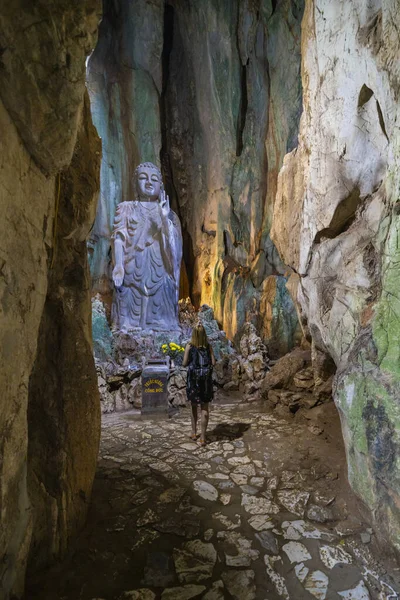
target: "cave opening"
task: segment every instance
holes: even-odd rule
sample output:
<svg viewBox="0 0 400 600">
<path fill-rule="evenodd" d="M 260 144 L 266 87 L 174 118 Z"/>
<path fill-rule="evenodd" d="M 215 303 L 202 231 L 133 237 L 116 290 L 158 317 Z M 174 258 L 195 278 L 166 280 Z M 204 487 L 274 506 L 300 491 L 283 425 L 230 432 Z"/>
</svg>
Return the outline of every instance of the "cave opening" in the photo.
<svg viewBox="0 0 400 600">
<path fill-rule="evenodd" d="M 180 303 L 181 332 L 145 339 L 153 355 L 170 355 L 173 365 L 169 380 L 169 420 L 145 417 L 143 385 L 140 378 L 143 337 L 128 331 L 121 338 L 111 331 L 110 347 L 118 364 L 118 373 L 104 369 L 104 357 L 97 361 L 103 412 L 104 437 L 95 492 L 100 495 L 95 505 L 94 521 L 115 518 L 115 511 L 103 513 L 102 504 L 115 505 L 124 530 L 140 531 L 140 537 L 123 534 L 125 544 L 133 544 L 146 589 L 163 586 L 172 594 L 177 593 L 176 583 L 199 581 L 180 574 L 179 560 L 172 550 L 174 535 L 185 539 L 183 552 L 197 556 L 191 541 L 206 524 L 202 517 L 195 519 L 198 501 L 218 499 L 226 507 L 234 506 L 238 485 L 243 506 L 257 504 L 260 492 L 268 501 L 265 510 L 283 509 L 321 524 L 349 519 L 362 524 L 366 513 L 350 490 L 339 413 L 331 397 L 336 367 L 317 329 L 303 318 L 301 330 L 293 301 L 286 288 L 285 268 L 270 240 L 267 256 L 264 248 L 255 270 L 249 259 L 246 234 L 255 224 L 246 222 L 247 214 L 238 204 L 237 197 L 248 184 L 245 160 L 254 142 L 247 139 L 257 110 L 251 85 L 260 85 L 260 74 L 254 75 L 256 65 L 268 69 L 263 84 L 270 104 L 265 119 L 263 136 L 270 132 L 277 103 L 274 60 L 268 55 L 259 61 L 259 37 L 244 64 L 239 55 L 242 42 L 234 37 L 240 29 L 237 22 L 231 30 L 232 51 L 236 61 L 235 93 L 238 100 L 233 109 L 229 147 L 236 160 L 229 177 L 228 202 L 232 215 L 218 205 L 217 218 L 211 217 L 214 209 L 209 187 L 214 177 L 212 160 L 199 156 L 218 146 L 219 140 L 208 140 L 214 116 L 209 106 L 199 107 L 199 97 L 211 80 L 219 102 L 223 96 L 222 82 L 229 83 L 228 71 L 218 80 L 222 49 L 217 45 L 209 48 L 212 70 L 208 72 L 201 54 L 209 42 L 206 31 L 197 40 L 199 47 L 194 53 L 191 45 L 202 30 L 190 31 L 191 20 L 200 17 L 173 0 L 165 3 L 155 28 L 163 37 L 152 42 L 151 52 L 158 54 L 158 64 L 143 61 L 142 53 L 150 50 L 146 45 L 136 48 L 131 58 L 134 69 L 132 85 L 139 92 L 134 80 L 151 82 L 154 104 L 146 100 L 157 112 L 158 127 L 141 131 L 137 119 L 144 106 L 140 98 L 124 99 L 124 116 L 112 115 L 119 128 L 125 119 L 135 126 L 135 141 L 126 143 L 127 130 L 121 138 L 132 159 L 159 164 L 172 209 L 181 223 L 183 257 L 178 296 L 193 301 Z M 185 385 L 186 372 L 181 366 L 182 350 L 193 326 L 199 321 L 205 326 L 218 359 L 214 379 L 217 399 L 207 435 L 210 469 L 191 470 L 181 456 L 185 452 L 195 464 L 202 452 L 198 437 L 189 435 Z M 314 241 L 317 246 L 346 233 L 356 220 L 361 203 L 358 187 L 337 207 L 329 224 L 318 232 Z M 298 148 L 298 131 L 302 107 L 301 84 L 295 96 L 282 145 L 282 155 Z M 273 429 L 283 445 L 281 455 L 274 443 L 257 442 L 257 422 Z M 126 499 L 127 474 L 135 477 L 132 518 L 121 515 L 121 508 Z M 239 528 L 243 514 L 230 508 L 231 516 L 214 517 L 227 527 Z M 260 161 L 260 172 L 270 169 L 275 154 L 261 151 L 263 139 L 254 158 Z M 115 491 L 103 486 L 117 463 L 125 466 Z M 259 183 L 263 196 L 276 187 L 277 172 Z M 300 23 L 303 12 L 299 3 L 291 3 L 291 18 Z M 238 326 L 228 332 L 236 347 L 225 337 L 224 326 L 228 321 Z M 126 92 L 126 71 L 121 67 L 118 86 Z M 228 574 L 222 577 L 221 589 L 233 590 Z M 205 288 L 211 287 L 211 307 L 204 306 Z M 113 173 L 125 178 L 129 170 L 113 167 Z M 139 585 L 139 577 L 127 577 L 130 587 Z M 257 587 L 271 593 L 272 588 L 258 580 Z M 312 495 L 303 489 L 303 477 L 313 489 Z M 91 593 L 99 593 L 105 584 L 103 578 Z M 119 71 L 119 50 L 115 57 L 114 73 Z M 275 471 L 280 458 L 283 480 Z M 287 336 L 286 346 L 273 338 Z M 281 7 L 273 3 L 274 20 Z M 336 298 L 329 292 L 330 311 Z M 256 401 L 253 409 L 242 401 Z M 267 232 L 259 231 L 260 245 Z M 220 127 L 228 127 L 221 114 Z M 135 340 L 134 348 L 127 338 L 130 334 Z M 266 463 L 273 468 L 267 477 Z M 325 290 L 321 302 L 327 306 Z M 216 538 L 227 539 L 220 531 Z M 212 255 L 220 243 L 220 252 Z M 224 462 L 219 453 L 222 446 Z"/>
</svg>

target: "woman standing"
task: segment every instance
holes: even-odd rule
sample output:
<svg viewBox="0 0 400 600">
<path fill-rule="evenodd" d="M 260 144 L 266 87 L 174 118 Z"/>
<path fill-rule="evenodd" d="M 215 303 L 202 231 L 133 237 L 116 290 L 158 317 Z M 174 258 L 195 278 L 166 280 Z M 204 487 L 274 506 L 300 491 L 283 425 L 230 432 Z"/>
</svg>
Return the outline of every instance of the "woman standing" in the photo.
<svg viewBox="0 0 400 600">
<path fill-rule="evenodd" d="M 216 362 L 212 348 L 208 341 L 205 329 L 202 325 L 198 325 L 193 328 L 191 340 L 186 346 L 183 362 L 184 367 L 188 366 L 187 385 L 187 397 L 191 404 L 192 413 L 191 416 L 192 429 L 191 438 L 195 440 L 197 436 L 198 406 L 201 406 L 201 425 L 200 446 L 206 446 L 206 433 L 209 417 L 209 404 L 213 397 L 212 369 Z"/>
</svg>

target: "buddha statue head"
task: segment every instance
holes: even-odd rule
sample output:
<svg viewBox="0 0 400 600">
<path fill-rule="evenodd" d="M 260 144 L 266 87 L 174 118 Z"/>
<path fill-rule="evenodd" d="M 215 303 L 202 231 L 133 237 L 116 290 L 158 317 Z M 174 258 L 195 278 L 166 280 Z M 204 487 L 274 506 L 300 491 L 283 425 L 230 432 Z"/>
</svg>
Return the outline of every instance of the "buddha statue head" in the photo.
<svg viewBox="0 0 400 600">
<path fill-rule="evenodd" d="M 157 201 L 160 196 L 160 192 L 165 188 L 163 188 L 161 171 L 151 162 L 141 163 L 135 170 L 134 175 L 134 183 L 136 195 L 137 198 L 142 201 Z"/>
</svg>

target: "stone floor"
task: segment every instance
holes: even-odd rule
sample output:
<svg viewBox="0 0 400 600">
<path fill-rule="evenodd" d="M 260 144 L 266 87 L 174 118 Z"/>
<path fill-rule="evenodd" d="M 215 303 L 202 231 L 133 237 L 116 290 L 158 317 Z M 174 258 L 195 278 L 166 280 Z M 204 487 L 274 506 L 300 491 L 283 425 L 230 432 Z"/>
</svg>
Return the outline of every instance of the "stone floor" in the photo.
<svg viewBox="0 0 400 600">
<path fill-rule="evenodd" d="M 399 598 L 399 569 L 388 561 L 382 564 L 374 533 L 361 519 L 356 500 L 348 488 L 338 417 L 333 403 L 320 407 L 306 417 L 287 420 L 255 404 L 241 405 L 223 397 L 214 403 L 209 429 L 209 443 L 204 449 L 189 439 L 189 416 L 187 408 L 170 418 L 142 418 L 132 412 L 104 416 L 100 458 L 88 523 L 77 544 L 62 563 L 30 580 L 27 596 L 30 600 L 188 600 L 192 598 L 248 600 L 299 600 L 316 598 L 322 600 L 393 600 Z"/>
</svg>

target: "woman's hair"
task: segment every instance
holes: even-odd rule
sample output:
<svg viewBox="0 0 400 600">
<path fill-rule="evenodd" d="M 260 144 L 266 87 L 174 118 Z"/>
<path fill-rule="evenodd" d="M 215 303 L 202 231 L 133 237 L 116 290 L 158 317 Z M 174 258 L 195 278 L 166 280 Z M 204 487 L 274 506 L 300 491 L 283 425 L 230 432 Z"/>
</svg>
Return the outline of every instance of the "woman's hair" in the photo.
<svg viewBox="0 0 400 600">
<path fill-rule="evenodd" d="M 192 331 L 191 342 L 192 345 L 198 347 L 208 347 L 209 345 L 208 339 L 207 336 L 205 329 L 202 325 L 198 325 L 194 327 Z"/>
</svg>

